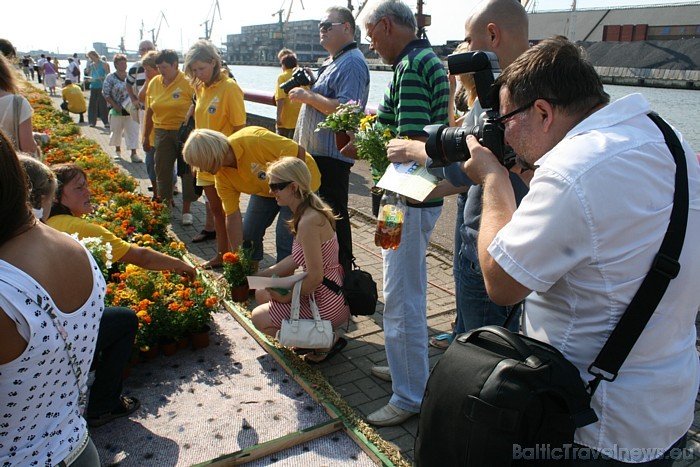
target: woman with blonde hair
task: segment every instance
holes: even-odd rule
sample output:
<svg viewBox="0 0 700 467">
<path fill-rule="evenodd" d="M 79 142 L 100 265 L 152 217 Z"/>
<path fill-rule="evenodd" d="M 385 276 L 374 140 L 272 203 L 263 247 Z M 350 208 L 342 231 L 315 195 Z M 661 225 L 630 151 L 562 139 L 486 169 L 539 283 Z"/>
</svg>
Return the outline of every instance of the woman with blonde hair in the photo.
<svg viewBox="0 0 700 467">
<path fill-rule="evenodd" d="M 221 66 L 221 59 L 215 46 L 210 41 L 200 40 L 193 45 L 186 54 L 184 67 L 186 75 L 195 88 L 196 98 L 194 109 L 195 128 L 217 130 L 228 137 L 246 125 L 246 115 L 243 91 Z M 218 254 L 203 264 L 204 268 L 221 266 L 223 253 L 227 251 L 228 239 L 226 232 L 226 219 L 221 201 L 214 184 L 214 175 L 199 171 L 197 175 L 197 186 L 201 186 L 206 196 L 206 208 L 207 218 L 204 229 L 192 241 L 197 242 L 216 237 Z M 213 224 L 214 232 L 206 229 Z"/>
<path fill-rule="evenodd" d="M 0 129 L 4 131 L 17 150 L 33 154 L 38 153 L 32 130 L 32 120 L 33 110 L 27 99 L 19 95 L 19 89 L 13 65 L 4 55 L 0 53 Z"/>
<path fill-rule="evenodd" d="M 206 129 L 195 129 L 190 135 L 183 149 L 183 155 L 186 162 L 195 168 L 215 175 L 215 187 L 221 199 L 226 219 L 226 226 L 230 251 L 234 251 L 242 244 L 253 249 L 252 258 L 255 265 L 263 258 L 263 238 L 266 230 L 279 214 L 276 229 L 277 262 L 291 254 L 293 238 L 284 222 L 293 217 L 289 207 L 278 205 L 267 184 L 266 164 L 287 156 L 295 156 L 305 162 L 312 174 L 311 189 L 316 190 L 320 185 L 320 174 L 314 158 L 305 149 L 294 142 L 262 127 L 248 126 L 227 137 L 222 132 Z M 244 218 L 240 212 L 240 196 L 242 192 L 250 195 Z"/>
<path fill-rule="evenodd" d="M 350 312 L 342 294 L 335 293 L 324 284 L 324 277 L 342 286 L 344 279 L 344 271 L 339 261 L 339 246 L 335 229 L 336 218 L 331 208 L 310 189 L 311 175 L 306 165 L 298 158 L 286 157 L 267 165 L 267 172 L 270 190 L 279 205 L 289 207 L 295 215 L 289 223 L 289 229 L 295 236 L 291 255 L 261 273 L 264 277 L 292 275 L 300 265 L 307 274 L 302 280 L 300 306 L 300 319 L 312 319 L 309 296 L 313 294 L 322 319 L 330 320 L 336 329 L 349 319 Z M 273 337 L 280 328 L 282 320 L 290 318 L 292 293 L 280 294 L 277 290 L 256 290 L 256 301 L 260 304 L 252 311 L 252 320 L 256 328 Z M 344 348 L 347 343 L 342 337 L 337 337 L 329 349 L 316 350 L 306 355 L 305 360 L 310 363 L 320 363 L 327 360 Z"/>
</svg>

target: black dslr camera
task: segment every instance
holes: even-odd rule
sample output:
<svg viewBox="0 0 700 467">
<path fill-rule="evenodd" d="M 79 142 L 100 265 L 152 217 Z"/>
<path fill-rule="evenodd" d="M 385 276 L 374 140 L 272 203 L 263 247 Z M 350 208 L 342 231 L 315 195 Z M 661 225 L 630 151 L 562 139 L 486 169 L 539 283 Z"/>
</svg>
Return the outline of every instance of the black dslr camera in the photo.
<svg viewBox="0 0 700 467">
<path fill-rule="evenodd" d="M 291 78 L 285 82 L 280 85 L 280 88 L 286 92 L 284 93 L 289 93 L 289 91 L 297 87 L 304 86 L 312 84 L 312 81 L 304 68 L 297 68 L 293 73 Z"/>
<path fill-rule="evenodd" d="M 491 96 L 491 87 L 495 80 L 501 73 L 497 57 L 493 52 L 483 51 L 474 51 L 463 53 L 448 55 L 448 67 L 450 74 L 473 73 L 479 103 L 484 111 L 480 118 L 479 124 L 472 127 L 452 127 L 442 124 L 425 125 L 424 130 L 429 136 L 425 146 L 427 154 L 432 158 L 432 167 L 443 167 L 453 162 L 469 160 L 470 155 L 466 142 L 467 135 L 474 135 L 482 145 L 491 150 L 504 167 L 511 168 L 515 163 L 515 155 L 512 149 L 504 143 L 504 136 L 503 131 L 495 121 L 499 117 L 498 108 L 494 108 Z"/>
</svg>

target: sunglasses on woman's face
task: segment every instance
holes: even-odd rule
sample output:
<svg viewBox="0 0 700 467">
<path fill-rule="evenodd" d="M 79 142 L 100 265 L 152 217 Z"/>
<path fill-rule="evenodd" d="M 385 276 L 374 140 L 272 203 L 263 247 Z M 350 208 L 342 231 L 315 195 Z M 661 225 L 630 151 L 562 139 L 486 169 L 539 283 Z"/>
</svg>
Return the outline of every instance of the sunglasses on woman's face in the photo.
<svg viewBox="0 0 700 467">
<path fill-rule="evenodd" d="M 284 181 L 286 182 L 270 183 L 269 182 L 270 191 L 275 193 L 283 190 L 293 182 L 290 181 Z"/>
</svg>

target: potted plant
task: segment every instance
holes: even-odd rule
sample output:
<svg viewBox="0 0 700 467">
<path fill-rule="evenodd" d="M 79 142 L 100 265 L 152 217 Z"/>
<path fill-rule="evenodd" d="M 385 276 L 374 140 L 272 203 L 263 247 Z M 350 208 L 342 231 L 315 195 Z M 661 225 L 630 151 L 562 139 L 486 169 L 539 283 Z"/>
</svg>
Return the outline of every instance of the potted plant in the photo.
<svg viewBox="0 0 700 467">
<path fill-rule="evenodd" d="M 361 106 L 356 102 L 351 100 L 346 103 L 339 105 L 336 111 L 328 115 L 325 120 L 318 124 L 316 131 L 323 129 L 329 129 L 335 133 L 337 150 L 339 150 L 347 145 L 350 139 L 346 132 L 349 131 L 353 132 L 357 131 L 364 116 Z"/>
<path fill-rule="evenodd" d="M 235 253 L 227 252 L 223 255 L 223 275 L 230 287 L 232 300 L 238 302 L 243 302 L 248 300 L 248 288 L 247 277 L 253 273 L 253 263 L 251 257 L 251 250 L 239 246 Z"/>
</svg>

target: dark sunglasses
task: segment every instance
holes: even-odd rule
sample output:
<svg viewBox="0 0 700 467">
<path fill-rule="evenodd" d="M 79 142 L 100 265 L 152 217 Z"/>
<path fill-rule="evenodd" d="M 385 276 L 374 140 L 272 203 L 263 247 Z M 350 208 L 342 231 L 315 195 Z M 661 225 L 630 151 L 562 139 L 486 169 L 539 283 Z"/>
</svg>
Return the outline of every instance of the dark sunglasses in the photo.
<svg viewBox="0 0 700 467">
<path fill-rule="evenodd" d="M 270 191 L 274 192 L 278 192 L 283 190 L 293 182 L 289 181 L 284 181 L 286 182 L 270 183 L 269 182 Z"/>
<path fill-rule="evenodd" d="M 320 31 L 326 30 L 327 31 L 331 31 L 333 26 L 336 26 L 344 24 L 343 22 L 321 22 L 317 25 Z"/>
</svg>

